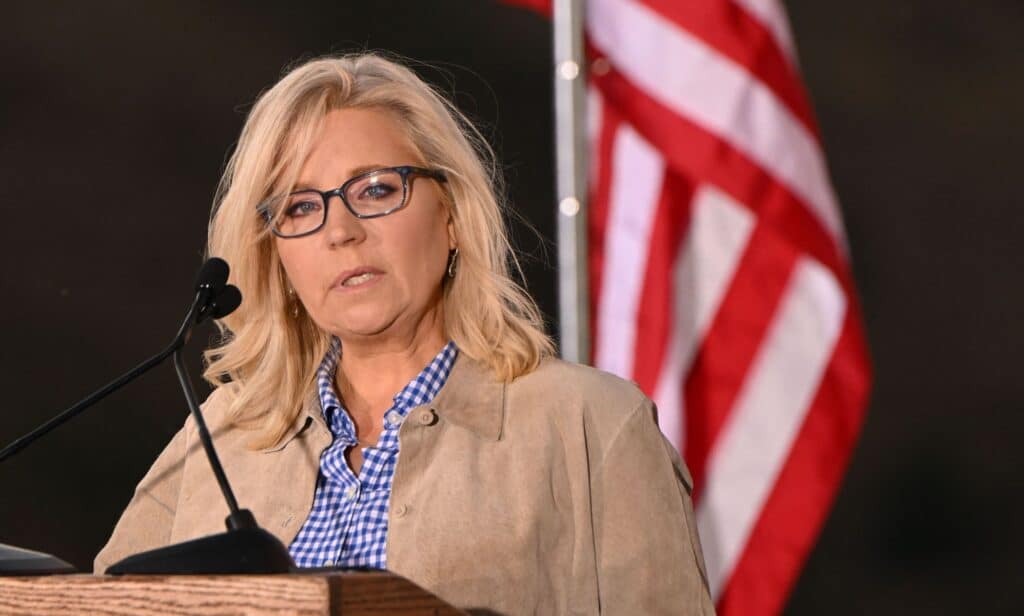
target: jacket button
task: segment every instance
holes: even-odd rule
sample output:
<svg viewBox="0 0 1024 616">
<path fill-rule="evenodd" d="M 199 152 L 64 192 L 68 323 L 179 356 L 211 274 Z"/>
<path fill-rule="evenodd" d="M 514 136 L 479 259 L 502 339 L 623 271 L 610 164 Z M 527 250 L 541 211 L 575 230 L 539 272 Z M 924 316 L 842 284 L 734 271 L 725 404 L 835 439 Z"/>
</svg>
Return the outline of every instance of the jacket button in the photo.
<svg viewBox="0 0 1024 616">
<path fill-rule="evenodd" d="M 408 512 L 409 508 L 407 504 L 402 504 L 395 508 L 395 517 L 404 517 Z"/>
<path fill-rule="evenodd" d="M 425 409 L 420 411 L 417 418 L 420 424 L 426 426 L 433 425 L 436 420 L 436 415 L 432 409 Z"/>
</svg>

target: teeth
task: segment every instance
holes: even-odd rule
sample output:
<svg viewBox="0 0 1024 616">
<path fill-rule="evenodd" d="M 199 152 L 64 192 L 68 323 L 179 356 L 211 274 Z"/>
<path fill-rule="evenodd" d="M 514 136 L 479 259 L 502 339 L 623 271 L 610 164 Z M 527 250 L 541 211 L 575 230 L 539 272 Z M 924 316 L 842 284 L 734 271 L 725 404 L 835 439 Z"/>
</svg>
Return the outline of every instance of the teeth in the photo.
<svg viewBox="0 0 1024 616">
<path fill-rule="evenodd" d="M 360 275 L 347 278 L 342 284 L 344 286 L 354 286 L 362 283 L 367 281 L 372 278 L 374 274 L 368 272 Z"/>
</svg>

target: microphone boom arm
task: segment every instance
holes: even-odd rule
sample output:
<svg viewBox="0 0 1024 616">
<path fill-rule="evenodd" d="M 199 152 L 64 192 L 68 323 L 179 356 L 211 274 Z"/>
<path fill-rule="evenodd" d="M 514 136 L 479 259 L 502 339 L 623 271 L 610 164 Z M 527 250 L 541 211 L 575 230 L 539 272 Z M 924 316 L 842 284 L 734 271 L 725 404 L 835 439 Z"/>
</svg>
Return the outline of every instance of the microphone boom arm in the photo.
<svg viewBox="0 0 1024 616">
<path fill-rule="evenodd" d="M 284 573 L 294 570 L 295 566 L 287 549 L 274 535 L 259 527 L 251 511 L 239 508 L 213 444 L 212 438 L 201 413 L 192 383 L 185 367 L 181 352 L 194 326 L 209 318 L 222 318 L 238 308 L 243 298 L 237 287 L 226 283 L 230 270 L 226 262 L 214 257 L 205 262 L 199 273 L 193 301 L 172 343 L 128 372 L 99 389 L 0 451 L 0 462 L 10 457 L 139 376 L 173 355 L 176 372 L 208 460 L 230 511 L 225 521 L 229 532 L 212 535 L 130 556 L 109 567 L 107 572 L 111 574 L 151 574 Z M 53 559 L 34 563 L 36 572 L 65 572 L 72 567 Z M 0 544 L 0 556 L 23 555 L 24 551 L 12 550 Z M 14 571 L 0 562 L 0 571 Z"/>
<path fill-rule="evenodd" d="M 192 325 L 192 321 L 201 305 L 205 304 L 209 299 L 209 290 L 204 288 L 198 292 L 172 343 L 166 348 L 86 397 L 27 434 L 17 439 L 0 451 L 0 463 L 11 457 L 35 441 L 79 414 L 121 387 L 161 363 L 168 357 L 182 348 L 187 340 Z"/>
</svg>

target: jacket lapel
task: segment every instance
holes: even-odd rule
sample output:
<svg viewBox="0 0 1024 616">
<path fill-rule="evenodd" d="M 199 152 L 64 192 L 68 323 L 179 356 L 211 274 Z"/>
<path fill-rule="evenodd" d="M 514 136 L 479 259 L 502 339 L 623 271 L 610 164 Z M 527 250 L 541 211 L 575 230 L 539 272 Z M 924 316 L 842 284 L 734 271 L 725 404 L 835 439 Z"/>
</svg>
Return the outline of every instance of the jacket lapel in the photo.
<svg viewBox="0 0 1024 616">
<path fill-rule="evenodd" d="M 500 439 L 504 420 L 505 406 L 506 384 L 496 380 L 490 368 L 460 352 L 448 380 L 430 406 L 447 421 L 472 432 L 483 439 L 495 441 Z"/>
</svg>

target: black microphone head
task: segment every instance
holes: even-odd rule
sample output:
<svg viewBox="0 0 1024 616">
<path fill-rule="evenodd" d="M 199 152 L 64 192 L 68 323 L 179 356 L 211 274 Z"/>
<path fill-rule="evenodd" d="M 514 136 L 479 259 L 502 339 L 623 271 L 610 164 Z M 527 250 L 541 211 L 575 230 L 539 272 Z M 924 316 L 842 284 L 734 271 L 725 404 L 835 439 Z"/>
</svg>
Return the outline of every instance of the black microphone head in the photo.
<svg viewBox="0 0 1024 616">
<path fill-rule="evenodd" d="M 229 267 L 225 260 L 216 257 L 212 257 L 205 262 L 199 271 L 196 278 L 195 288 L 196 292 L 206 289 L 211 290 L 214 295 L 220 292 L 226 283 L 229 275 Z"/>
<path fill-rule="evenodd" d="M 213 318 L 222 318 L 234 312 L 240 305 L 242 301 L 242 296 L 239 289 L 233 285 L 227 285 L 213 301 L 210 306 L 210 313 Z"/>
</svg>

